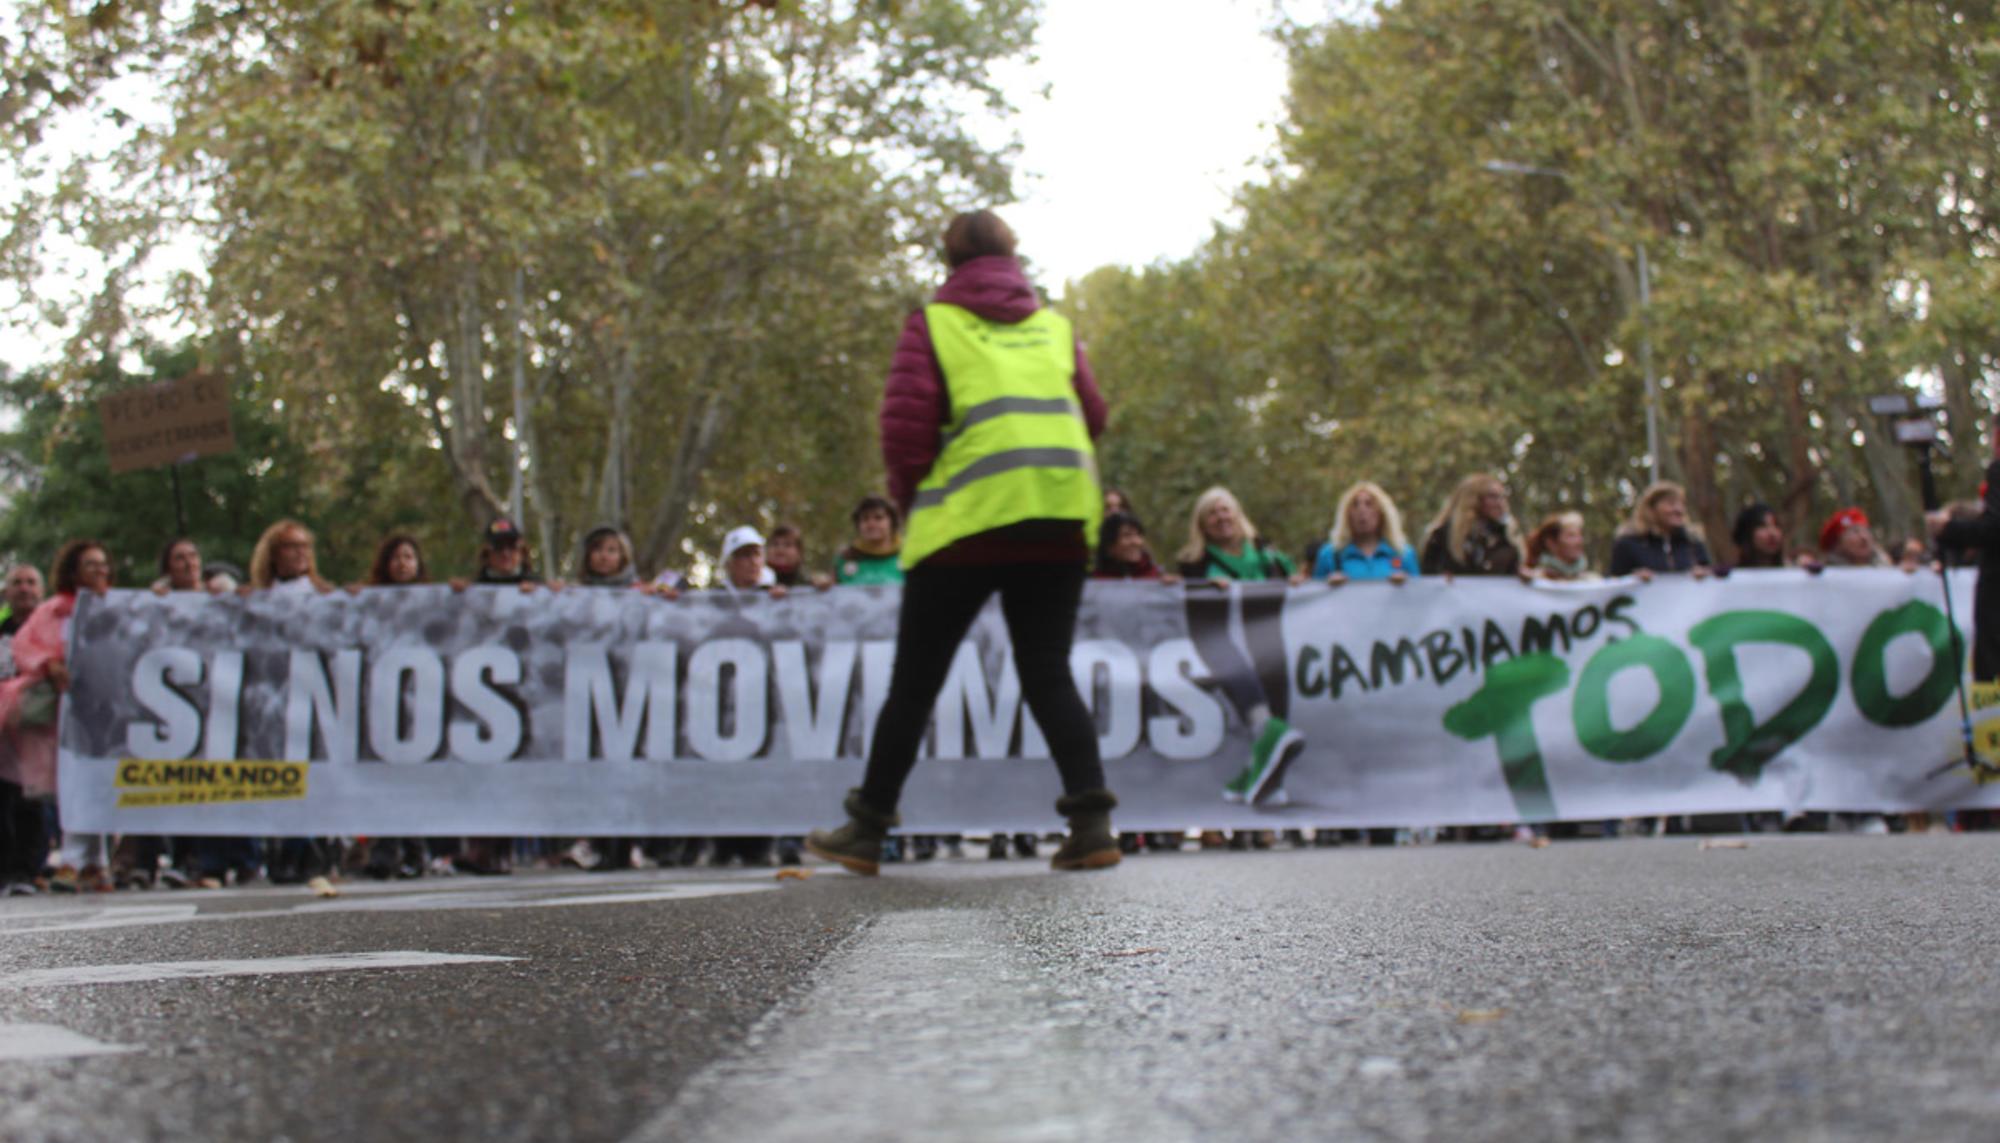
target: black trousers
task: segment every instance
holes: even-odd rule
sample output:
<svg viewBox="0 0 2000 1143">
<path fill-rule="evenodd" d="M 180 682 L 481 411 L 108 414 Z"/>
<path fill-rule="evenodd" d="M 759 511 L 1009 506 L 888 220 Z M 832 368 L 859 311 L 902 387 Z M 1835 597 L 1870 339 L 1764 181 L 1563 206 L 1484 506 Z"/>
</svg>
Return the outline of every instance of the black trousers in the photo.
<svg viewBox="0 0 2000 1143">
<path fill-rule="evenodd" d="M 21 786 L 0 779 L 0 886 L 17 881 L 28 881 L 40 875 L 48 855 L 50 839 L 45 825 L 43 801 L 26 796 Z"/>
<path fill-rule="evenodd" d="M 998 592 L 1026 705 L 1043 732 L 1068 795 L 1106 788 L 1094 722 L 1073 680 L 1068 662 L 1086 572 L 1081 563 L 937 567 L 920 565 L 908 573 L 903 590 L 890 690 L 876 724 L 862 788 L 862 801 L 884 813 L 894 813 L 956 650 L 987 599 Z"/>
<path fill-rule="evenodd" d="M 1278 718 L 1288 717 L 1289 684 L 1281 618 L 1285 598 L 1283 581 L 1273 585 L 1263 584 L 1245 585 L 1233 591 L 1220 590 L 1204 582 L 1190 583 L 1185 592 L 1185 613 L 1191 641 L 1215 680 L 1254 736 L 1258 728 L 1250 725 L 1250 711 L 1263 704 Z M 1231 633 L 1232 610 L 1238 609 L 1251 657 L 1247 660 Z"/>
</svg>

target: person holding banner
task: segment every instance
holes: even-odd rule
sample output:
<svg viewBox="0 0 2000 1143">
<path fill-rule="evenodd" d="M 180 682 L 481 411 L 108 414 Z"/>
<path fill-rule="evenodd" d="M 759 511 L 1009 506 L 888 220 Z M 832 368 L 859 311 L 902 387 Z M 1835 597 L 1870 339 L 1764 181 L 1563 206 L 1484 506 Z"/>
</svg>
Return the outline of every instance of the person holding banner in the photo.
<svg viewBox="0 0 2000 1143">
<path fill-rule="evenodd" d="M 905 581 L 900 562 L 900 516 L 893 504 L 881 496 L 870 495 L 863 498 L 851 514 L 851 522 L 855 530 L 855 539 L 837 557 L 834 576 L 837 585 L 899 584 Z"/>
<path fill-rule="evenodd" d="M 430 580 L 428 568 L 416 537 L 398 532 L 387 537 L 379 545 L 371 562 L 370 571 L 364 586 L 379 587 L 412 586 L 428 584 Z"/>
<path fill-rule="evenodd" d="M 776 583 L 789 588 L 812 586 L 830 586 L 830 580 L 821 583 L 822 577 L 813 576 L 805 571 L 802 534 L 798 526 L 791 523 L 780 523 L 769 532 L 765 549 L 765 562 Z"/>
<path fill-rule="evenodd" d="M 1778 569 L 1790 566 L 1792 562 L 1787 553 L 1785 529 L 1775 510 L 1764 502 L 1753 502 L 1739 512 L 1732 527 L 1731 538 L 1738 554 L 1732 570 Z"/>
<path fill-rule="evenodd" d="M 1580 512 L 1566 511 L 1548 515 L 1527 539 L 1526 567 L 1538 579 L 1549 582 L 1586 582 L 1600 580 L 1601 576 L 1590 567 L 1586 542 L 1584 518 Z"/>
<path fill-rule="evenodd" d="M 455 577 L 449 584 L 455 590 L 462 590 L 470 583 L 518 586 L 523 592 L 532 592 L 542 583 L 541 579 L 533 570 L 530 555 L 519 527 L 509 518 L 497 517 L 485 528 L 482 545 L 477 556 L 477 571 L 471 581 Z"/>
<path fill-rule="evenodd" d="M 201 554 L 195 542 L 188 537 L 177 537 L 169 542 L 163 550 L 159 562 L 160 577 L 153 582 L 152 589 L 156 594 L 208 590 L 205 581 Z"/>
<path fill-rule="evenodd" d="M 1114 512 L 1105 516 L 1100 527 L 1100 541 L 1092 576 L 1096 579 L 1123 580 L 1149 580 L 1169 584 L 1179 584 L 1180 576 L 1163 572 L 1151 553 L 1143 524 L 1137 516 L 1127 512 Z"/>
<path fill-rule="evenodd" d="M 1401 513 L 1386 491 L 1371 481 L 1362 481 L 1350 487 L 1337 503 L 1334 521 L 1326 543 L 1320 547 L 1314 562 L 1312 577 L 1335 587 L 1353 580 L 1384 581 L 1399 585 L 1421 574 L 1419 558 L 1405 537 Z"/>
<path fill-rule="evenodd" d="M 19 763 L 11 735 L 0 733 L 0 896 L 31 895 L 37 892 L 34 882 L 39 877 L 49 849 L 42 797 L 30 796 L 22 787 Z M 39 569 L 24 563 L 8 571 L 0 601 L 0 683 L 16 676 L 12 641 L 42 601 L 45 583 Z"/>
<path fill-rule="evenodd" d="M 1874 536 L 1869 518 L 1860 508 L 1850 506 L 1837 511 L 1824 523 L 1819 536 L 1819 547 L 1829 568 L 1880 568 L 1892 566 L 1889 556 L 1881 550 Z"/>
<path fill-rule="evenodd" d="M 905 574 L 891 684 L 875 728 L 863 783 L 846 797 L 847 824 L 808 836 L 807 850 L 857 873 L 873 875 L 927 724 L 956 650 L 987 599 L 998 593 L 1025 701 L 1046 737 L 1065 789 L 1055 808 L 1069 819 L 1070 835 L 1051 860 L 1055 869 L 1075 870 L 1113 866 L 1122 856 L 1109 816 L 1117 801 L 1106 787 L 1094 721 L 1071 676 L 1069 658 L 1086 572 L 1103 508 L 1093 442 L 1105 425 L 1105 405 L 1068 321 L 1043 307 L 1015 257 L 1016 236 L 996 214 L 983 210 L 957 215 L 946 228 L 943 250 L 951 273 L 933 301 L 904 322 L 881 407 L 882 445 L 892 500 L 903 507 L 907 526 L 899 563 Z"/>
<path fill-rule="evenodd" d="M 648 585 L 639 578 L 632 543 L 623 531 L 606 523 L 595 528 L 586 534 L 580 547 L 577 577 L 575 583 L 579 586 L 647 589 Z"/>
<path fill-rule="evenodd" d="M 1614 542 L 1608 573 L 1612 577 L 1636 574 L 1643 581 L 1656 574 L 1690 573 L 1696 579 L 1707 577 L 1712 569 L 1712 558 L 1700 532 L 1690 524 L 1684 489 L 1678 484 L 1662 481 L 1649 486 L 1637 500 L 1626 523 L 1621 527 Z"/>
<path fill-rule="evenodd" d="M 1283 590 L 1243 591 L 1238 583 L 1300 582 L 1303 578 L 1287 555 L 1264 541 L 1232 492 L 1217 485 L 1198 496 L 1190 517 L 1188 541 L 1177 554 L 1177 571 L 1191 583 L 1185 599 L 1186 622 L 1195 649 L 1253 737 L 1250 759 L 1222 791 L 1226 802 L 1276 806 L 1289 801 L 1281 786 L 1284 771 L 1303 750 L 1307 740 L 1288 723 L 1289 681 L 1280 620 L 1284 602 Z M 1246 646 L 1239 647 L 1232 630 L 1240 625 Z"/>
<path fill-rule="evenodd" d="M 1424 575 L 1502 576 L 1519 574 L 1523 559 L 1523 543 L 1509 509 L 1509 497 L 1504 484 L 1492 474 L 1478 473 L 1463 478 L 1428 528 L 1422 548 L 1421 569 Z"/>
<path fill-rule="evenodd" d="M 285 519 L 273 524 L 264 531 L 253 550 L 249 571 L 249 583 L 239 590 L 244 596 L 263 589 L 277 594 L 326 593 L 334 586 L 320 575 L 317 567 L 313 533 L 297 521 Z"/>
<path fill-rule="evenodd" d="M 49 581 L 52 595 L 34 610 L 11 644 L 17 674 L 0 686 L 0 729 L 8 738 L 16 768 L 13 776 L 27 798 L 57 797 L 57 732 L 59 708 L 70 682 L 67 660 L 71 621 L 81 591 L 104 594 L 112 584 L 112 566 L 108 550 L 95 540 L 80 539 L 67 542 L 58 553 Z M 101 834 L 63 834 L 51 888 L 66 892 L 113 888 L 107 876 L 107 838 Z"/>
</svg>

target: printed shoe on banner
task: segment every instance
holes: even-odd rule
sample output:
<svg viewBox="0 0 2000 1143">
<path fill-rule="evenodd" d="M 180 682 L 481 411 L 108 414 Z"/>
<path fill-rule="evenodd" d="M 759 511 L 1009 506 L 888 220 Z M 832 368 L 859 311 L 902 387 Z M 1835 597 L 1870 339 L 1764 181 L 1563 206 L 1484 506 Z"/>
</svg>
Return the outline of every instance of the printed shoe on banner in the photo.
<svg viewBox="0 0 2000 1143">
<path fill-rule="evenodd" d="M 1269 716 L 1260 726 L 1252 745 L 1251 758 L 1242 771 L 1224 789 L 1224 801 L 1232 803 L 1252 802 L 1252 792 L 1269 766 L 1277 743 L 1289 726 L 1281 719 Z"/>
<path fill-rule="evenodd" d="M 1225 802 L 1238 805 L 1246 800 L 1248 790 L 1255 773 L 1254 763 L 1244 767 L 1224 788 L 1222 795 Z"/>
<path fill-rule="evenodd" d="M 1250 765 L 1251 777 L 1245 791 L 1245 800 L 1254 805 L 1284 805 L 1289 799 L 1279 801 L 1283 773 L 1303 750 L 1305 743 L 1304 736 L 1290 727 L 1284 719 L 1273 717 L 1267 721 L 1254 746 Z"/>
</svg>

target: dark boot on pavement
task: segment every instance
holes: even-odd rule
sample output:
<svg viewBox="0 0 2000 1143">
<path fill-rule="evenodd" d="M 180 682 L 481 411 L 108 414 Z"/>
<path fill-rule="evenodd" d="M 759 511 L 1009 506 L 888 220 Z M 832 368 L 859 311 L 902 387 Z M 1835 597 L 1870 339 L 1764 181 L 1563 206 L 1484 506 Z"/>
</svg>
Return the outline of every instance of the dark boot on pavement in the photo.
<svg viewBox="0 0 2000 1143">
<path fill-rule="evenodd" d="M 1116 798 L 1107 790 L 1092 790 L 1059 798 L 1055 808 L 1069 819 L 1069 834 L 1051 860 L 1051 868 L 1058 870 L 1084 870 L 1109 867 L 1118 864 L 1122 856 L 1118 839 L 1111 826 L 1110 811 L 1116 806 Z"/>
<path fill-rule="evenodd" d="M 849 791 L 843 805 L 850 818 L 844 826 L 828 831 L 813 830 L 804 841 L 806 851 L 822 859 L 836 863 L 855 873 L 870 876 L 878 875 L 884 841 L 890 829 L 901 823 L 897 815 L 876 810 L 863 801 L 859 788 Z"/>
</svg>

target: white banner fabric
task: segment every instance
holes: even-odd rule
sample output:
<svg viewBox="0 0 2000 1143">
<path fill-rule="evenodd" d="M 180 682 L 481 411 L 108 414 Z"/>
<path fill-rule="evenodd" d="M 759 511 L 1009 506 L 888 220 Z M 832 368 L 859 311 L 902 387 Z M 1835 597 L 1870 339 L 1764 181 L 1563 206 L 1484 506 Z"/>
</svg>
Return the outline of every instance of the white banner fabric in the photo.
<svg viewBox="0 0 2000 1143">
<path fill-rule="evenodd" d="M 1958 671 L 1939 576 L 1888 571 L 1771 572 L 1555 587 L 1491 580 L 1293 587 L 1092 583 L 1085 597 L 1071 666 L 1095 714 L 1121 829 L 1342 827 L 1505 822 L 1771 810 L 1902 811 L 2000 805 L 2000 791 L 1940 766 L 1959 755 Z M 61 710 L 60 799 L 64 828 L 154 835 L 790 835 L 837 820 L 843 791 L 857 784 L 893 662 L 898 590 L 854 587 L 771 598 L 709 591 L 670 602 L 628 591 L 417 588 L 330 595 L 223 597 L 118 591 L 81 602 L 70 636 L 74 685 Z M 901 807 L 908 829 L 930 833 L 1051 829 L 1059 779 L 1020 696 L 998 607 L 989 603 L 945 680 L 928 742 Z M 1281 778 L 1247 800 L 1231 795 L 1266 710 L 1293 729 Z M 1958 625 L 1969 629 L 1974 573 L 1952 578 Z M 2000 754 L 1999 720 L 1975 726 L 1984 751 Z"/>
</svg>

